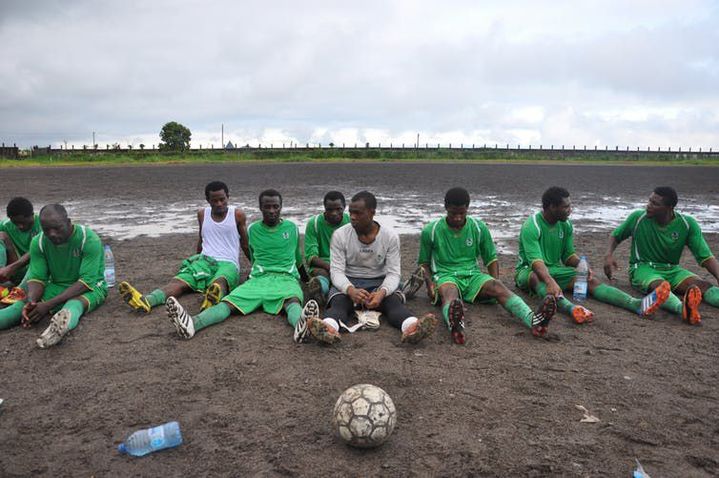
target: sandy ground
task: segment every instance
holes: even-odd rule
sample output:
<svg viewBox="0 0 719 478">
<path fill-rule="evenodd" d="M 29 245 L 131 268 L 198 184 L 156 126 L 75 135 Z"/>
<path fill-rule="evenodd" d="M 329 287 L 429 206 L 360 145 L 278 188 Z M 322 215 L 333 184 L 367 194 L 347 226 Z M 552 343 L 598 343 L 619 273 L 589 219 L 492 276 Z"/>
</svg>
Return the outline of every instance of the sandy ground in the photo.
<svg viewBox="0 0 719 478">
<path fill-rule="evenodd" d="M 661 310 L 652 321 L 590 300 L 597 317 L 593 325 L 577 326 L 560 316 L 549 327 L 559 341 L 537 340 L 500 306 L 468 305 L 468 344 L 454 346 L 444 328 L 419 346 L 400 345 L 400 333 L 385 323 L 378 331 L 347 334 L 337 347 L 292 343 L 292 331 L 285 320 L 260 313 L 232 319 L 202 331 L 191 341 L 179 340 L 161 307 L 146 316 L 131 313 L 113 289 L 105 305 L 85 318 L 59 346 L 41 351 L 33 343 L 45 324 L 30 330 L 16 329 L 0 332 L 0 358 L 2 365 L 0 424 L 0 476 L 601 476 L 630 476 L 636 456 L 652 476 L 702 477 L 719 475 L 718 445 L 719 311 L 705 306 L 703 326 L 691 327 Z M 398 426 L 388 443 L 376 450 L 362 451 L 346 447 L 333 437 L 330 426 L 331 408 L 342 391 L 355 383 L 374 383 L 389 392 L 399 412 Z M 145 292 L 166 282 L 195 247 L 194 233 L 112 242 L 119 279 L 129 279 Z M 185 445 L 138 459 L 117 454 L 115 447 L 131 431 L 172 420 L 181 422 Z M 606 242 L 606 234 L 583 235 L 578 231 L 577 246 L 599 270 Z M 416 236 L 402 237 L 404 275 L 412 269 L 419 245 Z M 515 258 L 501 255 L 502 279 L 510 285 Z M 409 304 L 418 314 L 432 310 L 424 291 Z M 582 405 L 601 421 L 594 424 L 579 423 L 582 415 L 575 405 Z M 193 312 L 199 311 L 200 295 L 180 299 Z M 630 292 L 625 270 L 614 283 Z M 687 253 L 684 264 L 707 278 Z M 719 235 L 707 235 L 713 251 L 719 250 Z M 618 258 L 625 265 L 629 248 L 622 244 Z M 60 195 L 71 186 L 58 184 L 53 194 Z M 143 194 L 144 183 L 135 183 L 135 194 Z"/>
</svg>

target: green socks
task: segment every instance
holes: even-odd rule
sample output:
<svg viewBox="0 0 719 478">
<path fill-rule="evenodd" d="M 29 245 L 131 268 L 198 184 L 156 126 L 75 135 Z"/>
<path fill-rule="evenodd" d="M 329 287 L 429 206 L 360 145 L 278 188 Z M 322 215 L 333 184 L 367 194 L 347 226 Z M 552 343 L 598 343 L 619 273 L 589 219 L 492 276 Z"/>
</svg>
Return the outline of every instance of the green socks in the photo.
<svg viewBox="0 0 719 478">
<path fill-rule="evenodd" d="M 0 240 L 0 267 L 3 267 L 7 265 L 7 252 L 6 247 L 4 242 Z"/>
<path fill-rule="evenodd" d="M 674 293 L 670 293 L 668 298 L 664 304 L 662 304 L 661 308 L 670 312 L 677 315 L 681 316 L 682 314 L 683 306 L 682 302 Z"/>
<path fill-rule="evenodd" d="M 567 314 L 571 315 L 575 305 L 563 296 L 557 297 L 557 306 L 559 310 Z M 540 298 L 544 298 L 547 294 L 546 284 L 540 281 L 539 281 L 535 287 L 535 292 Z"/>
<path fill-rule="evenodd" d="M 221 322 L 228 318 L 231 314 L 231 308 L 226 302 L 221 302 L 205 310 L 193 318 L 194 327 L 196 331 Z"/>
<path fill-rule="evenodd" d="M 71 330 L 75 328 L 78 325 L 80 317 L 84 314 L 84 308 L 83 303 L 79 300 L 75 299 L 71 299 L 64 304 L 62 308 L 70 312 L 70 320 L 68 325 L 68 329 Z"/>
<path fill-rule="evenodd" d="M 0 331 L 20 324 L 21 320 L 22 310 L 26 302 L 24 301 L 19 301 L 3 309 L 0 309 Z"/>
<path fill-rule="evenodd" d="M 449 312 L 450 302 L 448 302 L 442 305 L 442 316 L 448 328 L 450 328 L 449 316 Z"/>
<path fill-rule="evenodd" d="M 617 288 L 604 284 L 599 284 L 591 293 L 594 298 L 602 302 L 617 306 L 636 313 L 640 313 L 640 309 L 642 303 L 641 299 L 635 298 Z"/>
<path fill-rule="evenodd" d="M 145 296 L 147 300 L 151 307 L 156 307 L 156 306 L 164 304 L 167 298 L 164 292 L 160 289 L 157 289 Z"/>
<path fill-rule="evenodd" d="M 715 286 L 712 286 L 704 292 L 703 297 L 703 301 L 715 307 L 719 307 L 719 287 Z"/>
<path fill-rule="evenodd" d="M 287 314 L 287 319 L 291 326 L 295 327 L 301 316 L 302 308 L 299 303 L 295 302 L 285 304 L 285 310 Z"/>
<path fill-rule="evenodd" d="M 321 284 L 322 290 L 323 295 L 327 295 L 329 292 L 330 287 L 330 283 L 329 278 L 326 277 L 321 275 L 317 276 Z"/>
<path fill-rule="evenodd" d="M 503 307 L 515 317 L 519 318 L 527 327 L 531 327 L 531 322 L 533 313 L 530 307 L 518 296 L 513 294 L 506 302 Z M 545 291 L 546 293 L 546 286 Z"/>
</svg>

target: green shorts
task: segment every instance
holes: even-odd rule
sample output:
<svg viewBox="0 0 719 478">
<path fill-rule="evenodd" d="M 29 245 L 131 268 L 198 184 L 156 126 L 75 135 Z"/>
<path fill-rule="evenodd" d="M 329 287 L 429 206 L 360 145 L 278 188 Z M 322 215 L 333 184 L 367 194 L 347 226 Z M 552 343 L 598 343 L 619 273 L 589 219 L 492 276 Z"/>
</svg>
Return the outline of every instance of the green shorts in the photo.
<svg viewBox="0 0 719 478">
<path fill-rule="evenodd" d="M 438 290 L 440 286 L 447 283 L 451 283 L 456 286 L 463 301 L 470 303 L 474 303 L 482 288 L 488 282 L 495 279 L 491 275 L 480 272 L 473 274 L 462 274 L 460 275 L 452 273 L 438 273 L 432 276 Z M 479 301 L 481 303 L 492 303 L 496 300 L 492 298 L 484 298 Z M 433 304 L 437 304 L 441 299 L 440 294 L 436 294 Z"/>
<path fill-rule="evenodd" d="M 568 266 L 552 266 L 547 268 L 551 276 L 562 290 L 567 290 L 570 286 L 576 275 L 576 269 Z M 534 294 L 534 293 L 529 284 L 530 275 L 533 271 L 531 267 L 525 267 L 518 270 L 515 275 L 515 283 L 520 290 Z"/>
<path fill-rule="evenodd" d="M 699 277 L 695 274 L 678 266 L 652 266 L 648 264 L 637 264 L 630 266 L 629 273 L 631 285 L 638 290 L 643 292 L 647 292 L 653 282 L 660 280 L 665 280 L 669 282 L 673 290 L 684 281 L 688 278 Z"/>
<path fill-rule="evenodd" d="M 108 294 L 108 291 L 103 280 L 102 286 L 97 286 L 85 293 L 79 296 L 79 298 L 87 307 L 87 312 L 91 312 L 103 304 Z M 57 296 L 65 291 L 67 287 L 51 283 L 45 284 L 45 285 L 45 287 L 41 301 L 47 301 Z M 61 309 L 64 304 L 60 304 L 53 309 L 51 313 L 55 313 Z"/>
<path fill-rule="evenodd" d="M 275 315 L 280 312 L 284 303 L 287 299 L 296 298 L 302 303 L 304 296 L 299 281 L 292 275 L 281 273 L 269 273 L 258 276 L 252 277 L 241 285 L 235 288 L 221 300 L 227 302 L 246 315 L 261 307 L 266 313 Z"/>
<path fill-rule="evenodd" d="M 239 283 L 239 271 L 237 267 L 234 263 L 227 261 L 219 261 L 207 256 L 198 254 L 184 260 L 177 274 L 174 278 L 185 283 L 194 291 L 203 293 L 213 283 L 220 278 L 224 278 L 228 284 L 228 290 L 234 289 Z"/>
</svg>

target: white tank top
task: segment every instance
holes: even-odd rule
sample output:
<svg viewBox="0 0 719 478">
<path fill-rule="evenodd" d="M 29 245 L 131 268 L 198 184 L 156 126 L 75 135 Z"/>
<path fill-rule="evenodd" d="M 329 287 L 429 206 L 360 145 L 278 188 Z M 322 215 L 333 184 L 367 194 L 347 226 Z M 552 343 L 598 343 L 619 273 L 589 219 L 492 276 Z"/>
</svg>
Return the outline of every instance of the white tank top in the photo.
<svg viewBox="0 0 719 478">
<path fill-rule="evenodd" d="M 204 217 L 202 227 L 202 254 L 218 260 L 231 262 L 235 264 L 239 270 L 240 239 L 235 218 L 235 207 L 230 206 L 223 221 L 221 222 L 215 222 L 212 218 L 210 207 L 206 207 L 204 211 Z"/>
</svg>

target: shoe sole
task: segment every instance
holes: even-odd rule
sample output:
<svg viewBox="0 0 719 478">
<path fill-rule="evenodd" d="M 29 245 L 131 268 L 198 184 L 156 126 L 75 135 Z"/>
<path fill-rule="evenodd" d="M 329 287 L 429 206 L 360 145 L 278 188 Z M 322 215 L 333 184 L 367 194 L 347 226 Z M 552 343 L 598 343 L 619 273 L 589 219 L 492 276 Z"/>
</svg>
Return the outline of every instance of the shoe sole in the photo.
<svg viewBox="0 0 719 478">
<path fill-rule="evenodd" d="M 309 300 L 302 310 L 300 318 L 294 328 L 293 339 L 295 343 L 301 343 L 305 341 L 308 333 L 308 320 L 311 318 L 319 318 L 319 304 L 314 300 Z"/>
<path fill-rule="evenodd" d="M 205 310 L 219 303 L 222 297 L 222 290 L 219 284 L 213 282 L 205 292 L 203 301 L 201 305 L 201 310 Z"/>
<path fill-rule="evenodd" d="M 416 344 L 430 336 L 431 336 L 437 324 L 437 319 L 432 315 L 426 315 L 418 320 L 415 330 L 412 334 L 403 335 L 400 342 L 404 343 Z"/>
<path fill-rule="evenodd" d="M 189 315 L 174 297 L 169 297 L 166 302 L 166 307 L 169 319 L 176 329 L 178 335 L 184 339 L 191 339 L 195 332 L 190 333 L 189 329 L 183 325 L 182 320 L 183 315 L 188 317 L 186 318 L 191 321 L 193 319 Z"/>
<path fill-rule="evenodd" d="M 683 299 L 683 306 L 682 317 L 684 321 L 688 321 L 690 325 L 697 325 L 701 323 L 701 317 L 698 308 L 702 300 L 702 293 L 698 286 L 691 286 L 686 292 Z"/>
<path fill-rule="evenodd" d="M 308 320 L 307 325 L 311 335 L 320 342 L 328 344 L 334 344 L 341 341 L 340 333 L 333 333 L 328 330 L 328 326 L 318 318 L 314 317 Z"/>
<path fill-rule="evenodd" d="M 69 332 L 70 313 L 67 309 L 62 309 L 51 318 L 51 323 L 36 341 L 37 347 L 44 349 L 53 346 L 60 342 L 65 335 Z"/>
<path fill-rule="evenodd" d="M 557 310 L 556 298 L 550 295 L 546 295 L 542 303 L 534 313 L 532 319 L 532 327 L 542 326 L 545 330 L 548 324 L 555 314 Z"/>
<path fill-rule="evenodd" d="M 148 304 L 144 304 L 142 301 L 142 294 L 125 280 L 118 285 L 118 291 L 124 301 L 134 310 L 141 310 L 146 313 L 150 313 L 151 309 Z"/>
<path fill-rule="evenodd" d="M 671 292 L 671 287 L 668 281 L 664 281 L 650 293 L 642 299 L 642 306 L 644 310 L 640 315 L 644 317 L 648 317 L 654 314 L 668 298 Z M 647 306 L 644 305 L 649 302 L 651 303 Z"/>
<path fill-rule="evenodd" d="M 451 336 L 455 344 L 464 345 L 466 339 L 464 321 L 464 309 L 461 300 L 455 299 L 450 304 L 448 312 L 450 324 Z"/>
<path fill-rule="evenodd" d="M 424 282 L 424 273 L 422 268 L 420 267 L 413 272 L 409 279 L 400 290 L 407 300 L 413 298 L 422 286 Z"/>
<path fill-rule="evenodd" d="M 576 324 L 582 324 L 592 322 L 594 314 L 588 309 L 582 306 L 575 306 L 572 311 L 572 316 Z"/>
<path fill-rule="evenodd" d="M 0 300 L 0 303 L 7 305 L 11 305 L 19 301 L 24 301 L 27 297 L 24 291 L 18 287 L 14 287 L 16 288 L 11 289 L 9 293 Z"/>
</svg>

